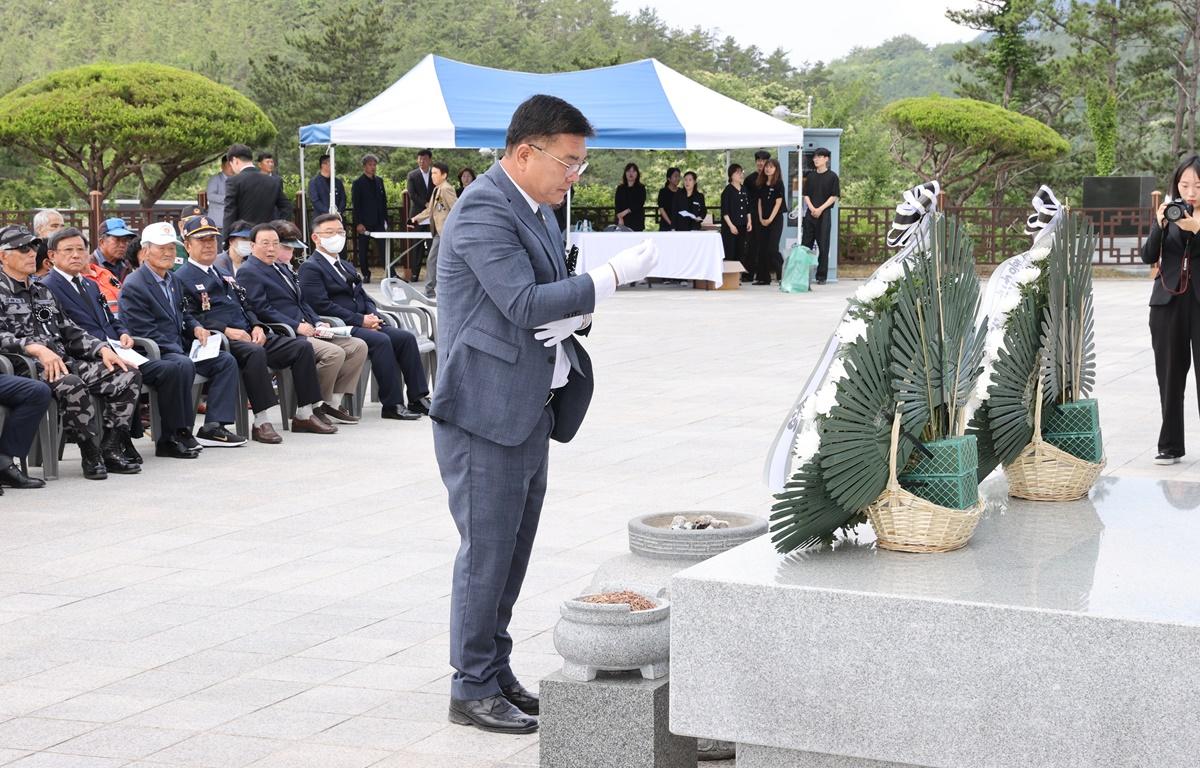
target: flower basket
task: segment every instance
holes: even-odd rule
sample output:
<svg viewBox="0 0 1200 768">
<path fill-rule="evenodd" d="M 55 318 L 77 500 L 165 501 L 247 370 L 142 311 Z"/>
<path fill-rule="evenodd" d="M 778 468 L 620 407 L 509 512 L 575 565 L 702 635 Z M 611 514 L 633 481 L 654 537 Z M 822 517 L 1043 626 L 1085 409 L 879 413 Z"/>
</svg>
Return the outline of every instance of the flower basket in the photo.
<svg viewBox="0 0 1200 768">
<path fill-rule="evenodd" d="M 964 435 L 926 443 L 925 447 L 931 455 L 920 457 L 898 476 L 901 487 L 920 497 L 940 505 L 956 509 L 969 509 L 978 502 L 978 456 L 975 435 Z"/>
<path fill-rule="evenodd" d="M 1033 439 L 1004 470 L 1009 482 L 1010 496 L 1035 501 L 1072 501 L 1086 496 L 1106 465 L 1099 439 L 1098 417 L 1092 420 L 1096 423 L 1095 441 L 1100 457 L 1098 462 L 1089 462 L 1042 439 L 1042 386 L 1039 380 L 1035 410 Z M 1093 401 L 1079 401 L 1083 403 L 1092 402 L 1091 406 L 1085 405 L 1079 410 L 1093 414 L 1098 413 Z"/>
<path fill-rule="evenodd" d="M 897 411 L 892 428 L 889 464 L 889 477 L 887 489 L 864 510 L 876 534 L 879 547 L 888 550 L 922 553 L 945 552 L 961 548 L 970 540 L 981 516 L 984 501 L 977 496 L 974 504 L 966 509 L 955 509 L 939 505 L 903 489 L 900 485 L 896 470 L 896 459 L 901 419 L 901 414 Z"/>
</svg>

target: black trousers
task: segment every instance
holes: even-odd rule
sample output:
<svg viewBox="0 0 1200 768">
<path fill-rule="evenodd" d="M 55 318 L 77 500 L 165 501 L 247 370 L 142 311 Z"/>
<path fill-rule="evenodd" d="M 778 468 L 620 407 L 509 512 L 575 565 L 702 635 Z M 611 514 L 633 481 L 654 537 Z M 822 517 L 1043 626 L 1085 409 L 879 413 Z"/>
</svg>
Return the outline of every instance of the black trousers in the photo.
<svg viewBox="0 0 1200 768">
<path fill-rule="evenodd" d="M 27 455 L 52 396 L 51 388 L 43 382 L 22 376 L 0 374 L 0 404 L 10 409 L 0 435 L 0 468 L 5 468 L 15 459 L 19 459 Z"/>
<path fill-rule="evenodd" d="M 357 234 L 357 240 L 356 257 L 358 270 L 363 277 L 364 281 L 369 281 L 371 274 L 370 264 L 377 247 L 382 245 L 381 241 L 374 239 L 368 234 Z M 379 253 L 381 264 L 383 259 L 382 253 Z M 386 275 L 383 277 L 391 277 L 391 275 Z"/>
<path fill-rule="evenodd" d="M 1161 403 L 1162 424 L 1158 441 L 1158 451 L 1176 456 L 1185 456 L 1184 423 L 1184 395 L 1187 385 L 1187 378 L 1193 358 L 1200 360 L 1200 308 L 1189 290 L 1188 294 L 1172 297 L 1168 304 L 1150 307 L 1149 322 Z M 1200 394 L 1200 366 L 1198 368 L 1198 394 Z"/>
<path fill-rule="evenodd" d="M 428 255 L 431 240 L 417 240 L 415 241 L 407 241 L 413 244 L 411 249 L 408 253 L 408 258 L 411 265 L 411 281 L 416 282 Z M 430 232 L 430 226 L 428 224 L 416 227 L 415 226 L 414 231 L 421 232 Z"/>
<path fill-rule="evenodd" d="M 747 233 L 741 227 L 738 234 L 734 235 L 722 227 L 722 239 L 725 261 L 738 261 L 742 263 L 745 272 L 749 273 L 753 272 L 753 265 L 748 262 L 748 246 L 752 233 Z"/>
<path fill-rule="evenodd" d="M 820 281 L 827 280 L 830 245 L 831 227 L 834 214 L 832 207 L 824 212 L 819 219 L 815 219 L 806 213 L 803 220 L 801 244 L 811 250 L 815 244 L 818 249 L 818 259 L 815 279 Z"/>
<path fill-rule="evenodd" d="M 379 395 L 383 406 L 405 405 L 404 394 L 407 389 L 408 402 L 412 402 L 428 394 L 426 374 L 422 364 L 416 338 L 412 332 L 384 325 L 376 331 L 360 327 L 353 328 L 352 335 L 365 341 L 368 347 L 368 356 L 372 370 L 379 384 Z"/>
<path fill-rule="evenodd" d="M 756 221 L 754 233 L 756 233 L 754 251 L 755 249 L 753 272 L 757 281 L 770 281 L 773 273 L 777 275 L 778 279 L 782 279 L 782 256 L 779 250 L 779 242 L 782 231 L 784 211 L 781 211 L 768 226 Z"/>
<path fill-rule="evenodd" d="M 291 369 L 297 396 L 297 405 L 311 405 L 321 401 L 321 397 L 312 346 L 307 339 L 268 335 L 265 345 L 260 346 L 251 342 L 230 340 L 230 351 L 237 361 L 252 411 L 257 414 L 277 404 L 278 399 L 271 383 L 270 369 Z"/>
</svg>

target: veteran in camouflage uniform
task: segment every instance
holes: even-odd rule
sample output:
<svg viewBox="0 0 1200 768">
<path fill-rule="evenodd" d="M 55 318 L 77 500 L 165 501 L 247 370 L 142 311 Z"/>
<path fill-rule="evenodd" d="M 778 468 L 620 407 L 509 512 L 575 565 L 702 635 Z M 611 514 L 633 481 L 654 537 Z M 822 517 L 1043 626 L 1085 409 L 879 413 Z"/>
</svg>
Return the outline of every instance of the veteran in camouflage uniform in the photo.
<svg viewBox="0 0 1200 768">
<path fill-rule="evenodd" d="M 66 435 L 80 446 L 84 475 L 89 479 L 105 479 L 109 472 L 127 474 L 139 473 L 141 466 L 126 459 L 124 451 L 140 393 L 140 377 L 136 369 L 123 361 L 106 343 L 92 337 L 65 316 L 49 289 L 32 279 L 39 239 L 23 226 L 7 226 L 0 231 L 0 351 L 33 357 L 39 374 L 51 387 Z M 92 395 L 100 399 L 104 438 L 100 441 Z"/>
</svg>

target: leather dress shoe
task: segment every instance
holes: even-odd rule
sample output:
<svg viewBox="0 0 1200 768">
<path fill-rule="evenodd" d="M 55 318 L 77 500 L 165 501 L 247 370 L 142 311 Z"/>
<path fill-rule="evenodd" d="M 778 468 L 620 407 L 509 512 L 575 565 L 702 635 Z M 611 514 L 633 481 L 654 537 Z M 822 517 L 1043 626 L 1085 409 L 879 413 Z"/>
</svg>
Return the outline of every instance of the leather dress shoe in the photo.
<svg viewBox="0 0 1200 768">
<path fill-rule="evenodd" d="M 155 456 L 162 457 L 180 459 L 193 459 L 199 456 L 201 450 L 196 450 L 190 449 L 179 437 L 175 436 L 161 439 L 157 442 L 155 448 Z"/>
<path fill-rule="evenodd" d="M 265 424 L 252 426 L 252 438 L 254 441 L 266 444 L 280 444 L 282 440 L 281 436 L 276 432 L 270 423 L 263 423 Z"/>
<path fill-rule="evenodd" d="M 502 695 L 511 703 L 527 715 L 536 716 L 540 714 L 539 707 L 540 702 L 539 697 L 523 687 L 518 681 L 509 686 L 501 686 Z"/>
<path fill-rule="evenodd" d="M 127 433 L 123 435 L 121 448 L 124 457 L 128 462 L 140 465 L 144 463 L 143 458 L 137 450 L 133 443 L 131 436 Z"/>
<path fill-rule="evenodd" d="M 312 419 L 321 423 L 327 426 L 336 428 L 332 420 L 327 416 L 321 412 L 319 406 L 313 407 Z"/>
<path fill-rule="evenodd" d="M 338 432 L 337 427 L 327 423 L 313 415 L 312 417 L 305 419 L 293 418 L 291 425 L 291 432 L 298 433 L 332 434 Z"/>
<path fill-rule="evenodd" d="M 403 406 L 395 405 L 397 406 L 383 406 L 381 416 L 385 419 L 410 420 L 417 420 L 421 418 L 421 414 L 414 412 Z"/>
<path fill-rule="evenodd" d="M 81 454 L 81 462 L 84 478 L 91 480 L 106 480 L 108 476 L 104 458 L 101 453 L 100 447 L 89 439 L 83 439 L 78 444 Z"/>
<path fill-rule="evenodd" d="M 121 430 L 114 430 L 106 433 L 102 444 L 101 451 L 105 467 L 108 472 L 114 474 L 136 474 L 142 470 L 140 465 L 127 459 L 124 450 L 124 442 L 127 435 L 123 434 Z"/>
<path fill-rule="evenodd" d="M 452 723 L 472 726 L 488 732 L 514 734 L 528 734 L 538 730 L 538 719 L 525 714 L 512 704 L 502 695 L 497 695 L 479 700 L 466 700 L 451 698 L 449 708 L 449 719 Z"/>
<path fill-rule="evenodd" d="M 414 401 L 410 401 L 407 405 L 408 410 L 419 414 L 428 415 L 431 407 L 431 401 L 428 395 L 421 397 Z"/>
<path fill-rule="evenodd" d="M 8 467 L 0 471 L 0 486 L 5 486 L 18 489 L 31 489 L 40 488 L 45 486 L 45 481 L 38 478 L 31 478 L 21 470 L 20 466 L 15 463 L 11 463 Z"/>
<path fill-rule="evenodd" d="M 197 453 L 203 452 L 204 448 L 197 440 L 191 429 L 184 428 L 176 431 L 175 437 L 184 447 Z"/>
<path fill-rule="evenodd" d="M 320 413 L 325 420 L 331 422 L 335 421 L 345 424 L 357 424 L 361 419 L 351 414 L 343 408 L 339 407 L 333 407 L 326 403 L 322 403 L 318 408 L 314 409 L 314 413 Z"/>
</svg>

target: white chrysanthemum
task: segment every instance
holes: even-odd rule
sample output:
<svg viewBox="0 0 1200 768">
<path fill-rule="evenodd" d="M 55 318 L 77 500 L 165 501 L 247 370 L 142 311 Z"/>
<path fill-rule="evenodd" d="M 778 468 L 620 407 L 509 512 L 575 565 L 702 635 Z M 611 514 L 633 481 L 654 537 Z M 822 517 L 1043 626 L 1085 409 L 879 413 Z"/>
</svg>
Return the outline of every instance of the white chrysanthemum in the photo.
<svg viewBox="0 0 1200 768">
<path fill-rule="evenodd" d="M 992 370 L 985 369 L 984 373 L 980 377 L 977 382 L 974 394 L 975 400 L 984 401 L 988 399 L 988 393 L 987 391 L 991 384 Z"/>
<path fill-rule="evenodd" d="M 1048 256 L 1051 250 L 1049 246 L 1040 246 L 1029 250 L 1029 257 L 1031 261 L 1042 261 Z"/>
<path fill-rule="evenodd" d="M 801 464 L 807 463 L 811 459 L 817 454 L 820 448 L 820 435 L 817 429 L 811 428 L 804 431 L 798 435 L 795 446 L 795 455 Z"/>
<path fill-rule="evenodd" d="M 831 381 L 822 386 L 817 392 L 815 396 L 815 407 L 817 414 L 824 416 L 828 416 L 833 408 L 836 404 L 837 388 L 837 383 Z"/>
<path fill-rule="evenodd" d="M 1003 296 L 997 301 L 997 308 L 1000 313 L 1007 315 L 1019 306 L 1021 299 L 1020 294 L 1014 291 Z"/>
<path fill-rule="evenodd" d="M 833 382 L 838 382 L 848 377 L 848 371 L 844 360 L 839 358 L 833 361 L 828 371 L 828 381 Z"/>
<path fill-rule="evenodd" d="M 1023 285 L 1031 283 L 1035 281 L 1040 277 L 1041 271 L 1036 267 L 1031 266 L 1022 269 L 1016 274 L 1015 278 L 1016 282 Z"/>
<path fill-rule="evenodd" d="M 884 263 L 875 274 L 876 279 L 889 283 L 893 282 L 900 279 L 904 276 L 904 269 L 902 263 L 898 261 Z"/>
<path fill-rule="evenodd" d="M 817 418 L 815 393 L 805 399 L 801 406 L 800 414 L 802 423 L 810 424 Z"/>
<path fill-rule="evenodd" d="M 836 336 L 841 344 L 850 344 L 867 335 L 867 324 L 865 320 L 857 318 L 848 318 L 841 323 L 836 332 Z"/>
<path fill-rule="evenodd" d="M 1004 337 L 1003 328 L 987 333 L 985 340 L 985 354 L 988 360 L 994 360 L 998 358 L 999 352 L 1003 347 L 1004 341 Z"/>
<path fill-rule="evenodd" d="M 880 298 L 887 292 L 888 284 L 882 280 L 878 279 L 874 279 L 857 289 L 855 297 L 859 302 L 868 303 L 874 301 Z"/>
</svg>

